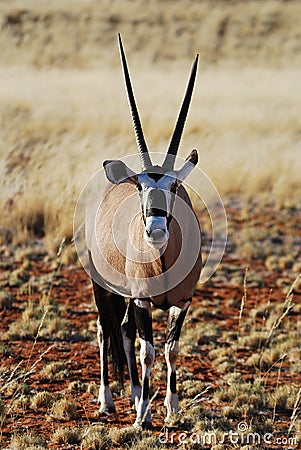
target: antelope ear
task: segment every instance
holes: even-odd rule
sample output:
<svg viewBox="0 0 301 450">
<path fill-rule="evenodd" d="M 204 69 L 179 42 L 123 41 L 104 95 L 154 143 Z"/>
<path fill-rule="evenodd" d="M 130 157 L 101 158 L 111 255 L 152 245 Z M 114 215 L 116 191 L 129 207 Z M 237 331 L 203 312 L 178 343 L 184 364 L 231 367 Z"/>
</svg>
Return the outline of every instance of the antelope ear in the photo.
<svg viewBox="0 0 301 450">
<path fill-rule="evenodd" d="M 194 149 L 186 159 L 186 160 L 182 168 L 177 171 L 177 178 L 180 183 L 186 178 L 198 162 L 198 154 L 196 150 Z"/>
<path fill-rule="evenodd" d="M 137 183 L 137 177 L 135 173 L 130 169 L 120 160 L 106 160 L 103 164 L 107 179 L 114 184 L 119 184 L 125 182 Z"/>
</svg>

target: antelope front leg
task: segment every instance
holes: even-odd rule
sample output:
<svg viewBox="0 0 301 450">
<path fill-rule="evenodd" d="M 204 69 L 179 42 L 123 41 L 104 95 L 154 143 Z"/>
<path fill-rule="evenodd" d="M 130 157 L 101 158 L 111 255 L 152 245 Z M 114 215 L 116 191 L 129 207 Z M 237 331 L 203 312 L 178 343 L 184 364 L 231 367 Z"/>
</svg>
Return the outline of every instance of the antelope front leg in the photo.
<svg viewBox="0 0 301 450">
<path fill-rule="evenodd" d="M 142 369 L 142 385 L 141 396 L 138 404 L 136 420 L 134 424 L 135 427 L 142 426 L 146 428 L 151 428 L 151 414 L 149 402 L 149 386 L 150 372 L 154 362 L 155 354 L 153 343 L 151 309 L 149 301 L 136 299 L 134 303 L 135 320 L 140 340 L 140 357 Z"/>
<path fill-rule="evenodd" d="M 98 330 L 98 339 L 100 354 L 100 365 L 101 369 L 100 388 L 99 392 L 98 403 L 100 403 L 100 413 L 111 413 L 116 411 L 112 396 L 111 391 L 109 387 L 108 372 L 108 354 L 109 338 L 108 333 L 104 332 L 104 330 L 100 322 L 100 318 L 99 317 L 97 322 Z"/>
<path fill-rule="evenodd" d="M 136 332 L 137 330 L 135 321 L 134 310 L 134 304 L 132 298 L 128 305 L 126 313 L 121 326 L 123 339 L 123 343 L 128 365 L 131 384 L 131 405 L 135 406 L 136 411 L 138 410 L 138 406 L 141 395 L 141 386 L 140 386 L 135 353 L 135 346 Z"/>
<path fill-rule="evenodd" d="M 167 364 L 167 387 L 166 396 L 164 404 L 167 409 L 167 415 L 165 420 L 168 422 L 172 413 L 178 412 L 179 406 L 178 397 L 176 387 L 176 362 L 179 351 L 179 340 L 182 326 L 191 301 L 191 299 L 187 301 L 182 309 L 178 307 L 174 306 L 170 309 L 168 324 L 167 337 L 165 347 L 165 356 Z"/>
<path fill-rule="evenodd" d="M 110 304 L 111 298 L 109 297 L 107 292 L 92 279 L 93 290 L 96 304 L 98 309 L 97 329 L 98 329 L 97 335 L 100 355 L 100 367 L 101 371 L 100 376 L 100 387 L 99 391 L 98 402 L 100 405 L 100 413 L 111 413 L 116 411 L 109 385 L 108 368 L 108 354 L 110 334 Z M 89 254 L 91 273 L 95 273 L 95 268 L 89 252 Z"/>
</svg>

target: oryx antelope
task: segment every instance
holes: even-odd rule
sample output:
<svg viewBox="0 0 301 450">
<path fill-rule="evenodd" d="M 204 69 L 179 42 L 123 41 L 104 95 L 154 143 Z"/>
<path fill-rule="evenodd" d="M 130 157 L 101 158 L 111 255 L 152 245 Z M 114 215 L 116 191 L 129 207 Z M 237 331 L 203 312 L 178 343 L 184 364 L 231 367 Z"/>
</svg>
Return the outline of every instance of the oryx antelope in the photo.
<svg viewBox="0 0 301 450">
<path fill-rule="evenodd" d="M 193 292 L 200 275 L 201 265 L 200 229 L 187 192 L 181 183 L 196 165 L 198 160 L 197 151 L 193 150 L 179 170 L 175 170 L 174 165 L 192 94 L 197 70 L 198 54 L 193 65 L 186 91 L 175 128 L 162 166 L 153 165 L 144 137 L 132 87 L 122 42 L 119 34 L 119 45 L 126 88 L 141 165 L 141 173 L 135 173 L 119 160 L 105 161 L 103 165 L 108 183 L 102 196 L 91 201 L 86 211 L 86 239 L 89 255 L 90 272 L 92 279 L 95 299 L 98 310 L 98 339 L 100 350 L 101 374 L 99 400 L 101 412 L 114 412 L 115 408 L 108 381 L 108 350 L 110 346 L 122 380 L 122 371 L 124 363 L 128 364 L 131 386 L 131 401 L 137 412 L 135 426 L 152 426 L 149 401 L 149 379 L 155 356 L 153 342 L 151 304 L 158 308 L 169 311 L 165 349 L 167 368 L 167 389 L 165 403 L 167 410 L 167 421 L 172 412 L 178 411 L 178 397 L 176 391 L 176 361 L 179 350 L 179 339 L 182 325 L 192 299 Z M 135 354 L 135 341 L 137 330 L 140 341 L 140 358 L 142 370 L 142 381 L 140 385 Z"/>
</svg>

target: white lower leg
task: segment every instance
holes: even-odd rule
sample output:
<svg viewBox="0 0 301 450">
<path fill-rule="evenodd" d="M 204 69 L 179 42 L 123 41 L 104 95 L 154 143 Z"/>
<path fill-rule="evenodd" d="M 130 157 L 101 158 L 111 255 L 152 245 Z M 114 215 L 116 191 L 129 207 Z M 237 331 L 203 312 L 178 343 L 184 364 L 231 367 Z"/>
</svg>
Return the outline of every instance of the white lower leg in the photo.
<svg viewBox="0 0 301 450">
<path fill-rule="evenodd" d="M 112 396 L 109 386 L 102 383 L 100 387 L 99 392 L 98 403 L 100 404 L 100 408 L 99 411 L 102 412 L 115 412 L 115 407 Z"/>
<path fill-rule="evenodd" d="M 128 365 L 131 385 L 131 404 L 135 406 L 135 410 L 137 411 L 140 398 L 141 394 L 141 387 L 139 384 L 136 362 L 134 342 L 130 338 L 126 336 L 126 333 L 123 333 L 123 343 Z"/>
<path fill-rule="evenodd" d="M 100 404 L 100 412 L 115 412 L 115 407 L 112 396 L 109 386 L 108 379 L 108 339 L 105 339 L 103 335 L 103 331 L 99 321 L 97 322 L 98 328 L 98 341 L 100 353 L 100 364 L 101 372 L 100 383 L 100 387 L 98 399 L 98 403 Z"/>
<path fill-rule="evenodd" d="M 149 383 L 151 368 L 153 366 L 155 355 L 154 347 L 150 342 L 140 339 L 140 343 L 141 347 L 140 352 L 140 356 L 142 368 L 142 387 L 141 396 L 138 404 L 136 420 L 134 426 L 139 426 L 143 424 L 151 424 L 151 412 L 149 402 Z"/>
<path fill-rule="evenodd" d="M 171 414 L 179 411 L 179 405 L 178 396 L 176 392 L 176 361 L 179 351 L 179 341 L 172 341 L 165 344 L 165 356 L 167 364 L 167 389 L 164 404 L 167 410 L 166 422 L 170 419 Z"/>
</svg>

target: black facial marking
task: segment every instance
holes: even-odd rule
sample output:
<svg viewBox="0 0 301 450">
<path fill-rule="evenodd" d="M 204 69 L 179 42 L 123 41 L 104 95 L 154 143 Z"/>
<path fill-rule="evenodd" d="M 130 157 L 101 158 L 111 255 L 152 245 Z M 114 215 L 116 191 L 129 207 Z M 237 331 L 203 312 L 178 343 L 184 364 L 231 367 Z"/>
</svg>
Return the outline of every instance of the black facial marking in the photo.
<svg viewBox="0 0 301 450">
<path fill-rule="evenodd" d="M 164 173 L 152 172 L 148 173 L 147 173 L 149 177 L 153 179 L 157 182 L 164 176 Z"/>
<path fill-rule="evenodd" d="M 178 185 L 176 182 L 172 184 L 170 191 L 175 194 L 177 190 L 178 186 Z"/>
<path fill-rule="evenodd" d="M 152 189 L 149 193 L 147 198 L 146 209 L 146 215 L 147 217 L 152 216 L 157 216 L 166 217 L 167 215 L 167 206 L 166 197 L 164 191 L 163 191 L 159 189 Z"/>
<path fill-rule="evenodd" d="M 167 228 L 169 231 L 169 226 L 171 221 L 173 217 L 172 214 L 169 214 L 168 218 L 167 216 Z"/>
</svg>

